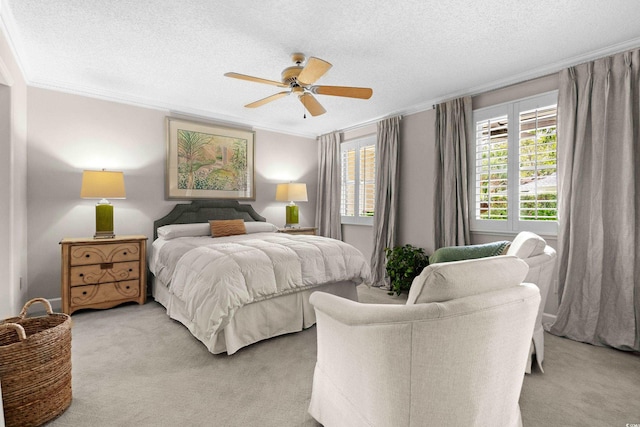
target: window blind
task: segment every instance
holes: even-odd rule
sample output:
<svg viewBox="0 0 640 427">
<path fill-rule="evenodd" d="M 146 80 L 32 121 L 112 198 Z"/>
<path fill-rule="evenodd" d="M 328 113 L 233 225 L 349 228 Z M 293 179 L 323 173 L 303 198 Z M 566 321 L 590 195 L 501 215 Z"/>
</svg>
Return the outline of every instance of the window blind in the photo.
<svg viewBox="0 0 640 427">
<path fill-rule="evenodd" d="M 506 220 L 508 207 L 508 119 L 505 115 L 477 122 L 476 125 L 476 190 L 476 218 L 481 219 Z"/>
<path fill-rule="evenodd" d="M 541 221 L 557 221 L 557 184 L 556 179 L 557 167 L 556 150 L 557 146 L 556 142 L 557 108 L 553 105 L 519 113 L 519 220 L 524 221 L 536 220 Z"/>
</svg>

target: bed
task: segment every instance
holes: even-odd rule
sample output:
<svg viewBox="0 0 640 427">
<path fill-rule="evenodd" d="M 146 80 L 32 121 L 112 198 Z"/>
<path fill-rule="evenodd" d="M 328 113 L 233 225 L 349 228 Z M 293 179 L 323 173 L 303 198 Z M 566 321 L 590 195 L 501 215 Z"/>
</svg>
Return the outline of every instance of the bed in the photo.
<svg viewBox="0 0 640 427">
<path fill-rule="evenodd" d="M 151 273 L 151 288 L 154 299 L 165 307 L 169 316 L 181 323 L 214 354 L 226 353 L 230 355 L 250 344 L 276 336 L 300 331 L 315 324 L 315 313 L 308 301 L 310 294 L 319 290 L 357 301 L 356 285 L 369 282 L 370 269 L 367 262 L 357 249 L 343 242 L 325 237 L 280 233 L 249 205 L 235 201 L 201 200 L 185 204 L 177 204 L 170 213 L 154 222 L 154 240 L 150 249 L 149 266 Z M 212 238 L 209 221 L 240 220 L 247 232 Z"/>
</svg>

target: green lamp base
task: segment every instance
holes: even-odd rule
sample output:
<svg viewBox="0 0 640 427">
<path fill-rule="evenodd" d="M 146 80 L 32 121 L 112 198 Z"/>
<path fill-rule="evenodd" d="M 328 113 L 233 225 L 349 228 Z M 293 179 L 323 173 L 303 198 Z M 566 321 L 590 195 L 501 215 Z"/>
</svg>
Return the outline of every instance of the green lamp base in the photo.
<svg viewBox="0 0 640 427">
<path fill-rule="evenodd" d="M 113 229 L 113 205 L 106 203 L 100 203 L 96 205 L 96 232 L 93 238 L 100 239 L 114 238 L 115 236 Z"/>
<path fill-rule="evenodd" d="M 290 204 L 286 206 L 286 222 L 285 227 L 293 227 L 298 226 L 299 222 L 299 213 L 298 206 L 294 204 Z"/>
</svg>

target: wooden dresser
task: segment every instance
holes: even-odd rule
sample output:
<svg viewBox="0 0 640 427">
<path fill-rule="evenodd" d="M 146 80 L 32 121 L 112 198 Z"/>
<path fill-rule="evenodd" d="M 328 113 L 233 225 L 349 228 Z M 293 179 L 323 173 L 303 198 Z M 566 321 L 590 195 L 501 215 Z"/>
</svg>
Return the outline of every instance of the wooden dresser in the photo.
<svg viewBox="0 0 640 427">
<path fill-rule="evenodd" d="M 66 238 L 61 241 L 61 277 L 62 309 L 64 313 L 71 314 L 77 310 L 85 308 L 103 309 L 110 308 L 122 303 L 132 301 L 144 305 L 146 297 L 146 245 L 147 237 L 140 235 L 118 236 L 108 239 L 78 238 Z"/>
</svg>

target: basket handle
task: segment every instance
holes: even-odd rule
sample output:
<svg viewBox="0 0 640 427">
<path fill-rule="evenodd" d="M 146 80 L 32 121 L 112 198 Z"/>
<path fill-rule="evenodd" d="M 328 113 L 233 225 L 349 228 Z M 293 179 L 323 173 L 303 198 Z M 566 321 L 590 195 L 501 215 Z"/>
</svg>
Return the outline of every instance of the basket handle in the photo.
<svg viewBox="0 0 640 427">
<path fill-rule="evenodd" d="M 34 303 L 39 302 L 46 306 L 45 307 L 48 315 L 54 314 L 53 313 L 51 305 L 48 300 L 47 300 L 43 298 L 34 298 L 27 302 L 24 306 L 19 315 L 20 319 L 24 319 L 26 316 L 28 308 Z"/>
<path fill-rule="evenodd" d="M 27 339 L 26 333 L 24 329 L 21 325 L 14 323 L 8 323 L 4 324 L 0 324 L 0 329 L 14 329 L 18 335 L 20 341 L 23 341 Z"/>
</svg>

